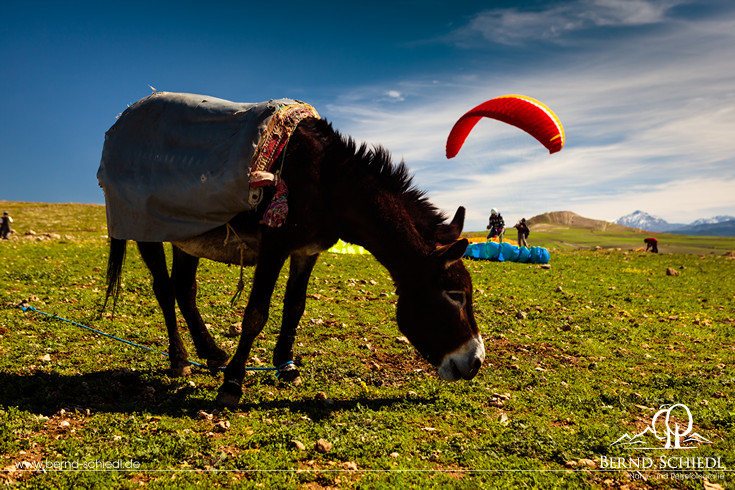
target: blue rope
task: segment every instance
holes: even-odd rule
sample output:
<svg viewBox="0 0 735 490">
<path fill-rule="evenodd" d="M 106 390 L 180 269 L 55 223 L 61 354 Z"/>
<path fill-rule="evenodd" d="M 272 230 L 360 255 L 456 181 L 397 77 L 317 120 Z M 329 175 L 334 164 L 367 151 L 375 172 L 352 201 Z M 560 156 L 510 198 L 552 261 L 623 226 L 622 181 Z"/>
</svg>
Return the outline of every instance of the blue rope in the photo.
<svg viewBox="0 0 735 490">
<path fill-rule="evenodd" d="M 85 329 L 89 330 L 98 334 L 126 344 L 136 347 L 148 350 L 155 353 L 168 357 L 168 353 L 157 351 L 149 347 L 110 335 L 101 331 L 62 317 L 48 313 L 42 311 L 30 306 L 21 306 L 22 312 L 33 311 L 46 316 L 60 320 Z M 282 368 L 295 362 L 289 361 L 277 367 L 246 367 L 245 370 L 256 371 L 269 371 L 274 370 L 278 371 Z M 208 369 L 205 365 L 189 360 L 188 362 L 193 365 L 201 368 Z M 225 370 L 224 365 L 218 369 Z"/>
</svg>

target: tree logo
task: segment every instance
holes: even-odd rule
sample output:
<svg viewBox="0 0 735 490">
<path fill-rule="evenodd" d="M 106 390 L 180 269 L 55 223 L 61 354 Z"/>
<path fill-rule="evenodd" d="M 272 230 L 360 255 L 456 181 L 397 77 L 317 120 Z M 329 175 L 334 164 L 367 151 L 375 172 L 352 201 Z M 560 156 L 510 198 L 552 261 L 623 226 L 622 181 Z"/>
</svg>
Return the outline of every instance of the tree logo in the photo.
<svg viewBox="0 0 735 490">
<path fill-rule="evenodd" d="M 650 425 L 641 432 L 635 435 L 625 434 L 609 446 L 614 447 L 619 447 L 631 449 L 691 449 L 698 447 L 692 444 L 712 444 L 712 442 L 694 431 L 693 420 L 690 409 L 684 404 L 678 403 L 671 405 L 663 405 L 653 417 Z"/>
</svg>

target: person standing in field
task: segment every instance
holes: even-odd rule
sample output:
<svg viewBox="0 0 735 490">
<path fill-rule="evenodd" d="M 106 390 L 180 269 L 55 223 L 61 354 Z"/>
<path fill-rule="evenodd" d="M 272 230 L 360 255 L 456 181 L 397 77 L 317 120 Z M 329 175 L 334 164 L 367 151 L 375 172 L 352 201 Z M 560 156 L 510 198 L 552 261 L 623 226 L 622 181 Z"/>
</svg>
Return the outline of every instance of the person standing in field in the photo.
<svg viewBox="0 0 735 490">
<path fill-rule="evenodd" d="M 523 218 L 514 226 L 517 230 L 518 244 L 519 247 L 528 247 L 527 238 L 530 233 L 530 230 L 526 222 L 525 218 Z"/>
<path fill-rule="evenodd" d="M 644 239 L 644 243 L 646 244 L 646 252 L 648 252 L 650 248 L 651 253 L 658 253 L 657 239 L 652 237 L 649 237 Z"/>
<path fill-rule="evenodd" d="M 489 223 L 486 229 L 490 230 L 487 239 L 489 240 L 497 236 L 499 238 L 499 242 L 502 243 L 505 230 L 505 224 L 503 219 L 499 212 L 496 208 L 491 208 L 491 214 L 489 218 Z"/>
<path fill-rule="evenodd" d="M 4 212 L 2 218 L 0 218 L 0 237 L 5 240 L 9 238 L 9 236 L 12 231 L 10 225 L 13 221 L 8 212 Z"/>
</svg>

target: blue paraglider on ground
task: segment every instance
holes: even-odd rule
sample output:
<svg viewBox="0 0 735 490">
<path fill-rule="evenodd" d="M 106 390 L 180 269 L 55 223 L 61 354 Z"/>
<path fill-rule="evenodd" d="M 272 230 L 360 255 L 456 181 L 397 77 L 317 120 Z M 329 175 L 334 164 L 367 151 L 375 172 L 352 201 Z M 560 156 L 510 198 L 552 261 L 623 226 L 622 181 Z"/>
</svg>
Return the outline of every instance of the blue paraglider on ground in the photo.
<svg viewBox="0 0 735 490">
<path fill-rule="evenodd" d="M 487 242 L 483 243 L 471 243 L 467 248 L 464 257 L 475 259 L 499 261 L 509 261 L 523 263 L 546 264 L 550 262 L 550 253 L 546 248 L 538 247 L 519 247 L 510 243 L 504 243 Z"/>
</svg>

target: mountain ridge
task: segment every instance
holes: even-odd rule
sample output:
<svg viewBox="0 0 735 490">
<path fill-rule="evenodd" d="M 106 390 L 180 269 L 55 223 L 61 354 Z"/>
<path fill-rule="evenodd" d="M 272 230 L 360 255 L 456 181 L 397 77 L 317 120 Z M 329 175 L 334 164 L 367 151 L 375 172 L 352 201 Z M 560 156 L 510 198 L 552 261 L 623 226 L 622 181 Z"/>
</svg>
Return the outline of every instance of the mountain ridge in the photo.
<svg viewBox="0 0 735 490">
<path fill-rule="evenodd" d="M 688 224 L 682 223 L 670 223 L 659 217 L 640 210 L 634 212 L 622 217 L 615 221 L 615 223 L 632 228 L 653 232 L 681 234 L 703 236 L 735 236 L 735 217 L 726 215 L 720 215 L 708 218 L 704 218 L 698 219 Z"/>
<path fill-rule="evenodd" d="M 642 220 L 626 220 L 613 222 L 584 217 L 572 211 L 553 211 L 537 215 L 527 220 L 530 229 L 539 232 L 549 231 L 559 227 L 570 228 L 576 228 L 593 232 L 631 232 L 639 234 L 649 234 L 662 233 L 708 237 L 735 237 L 735 218 L 726 219 L 730 216 L 719 216 L 707 219 L 701 219 L 694 222 L 700 224 L 671 224 L 662 219 L 651 215 L 642 211 L 638 211 L 627 216 L 635 214 Z M 658 222 L 659 226 L 647 226 Z M 722 219 L 726 221 L 713 222 Z M 622 223 L 630 223 L 628 226 Z"/>
</svg>

